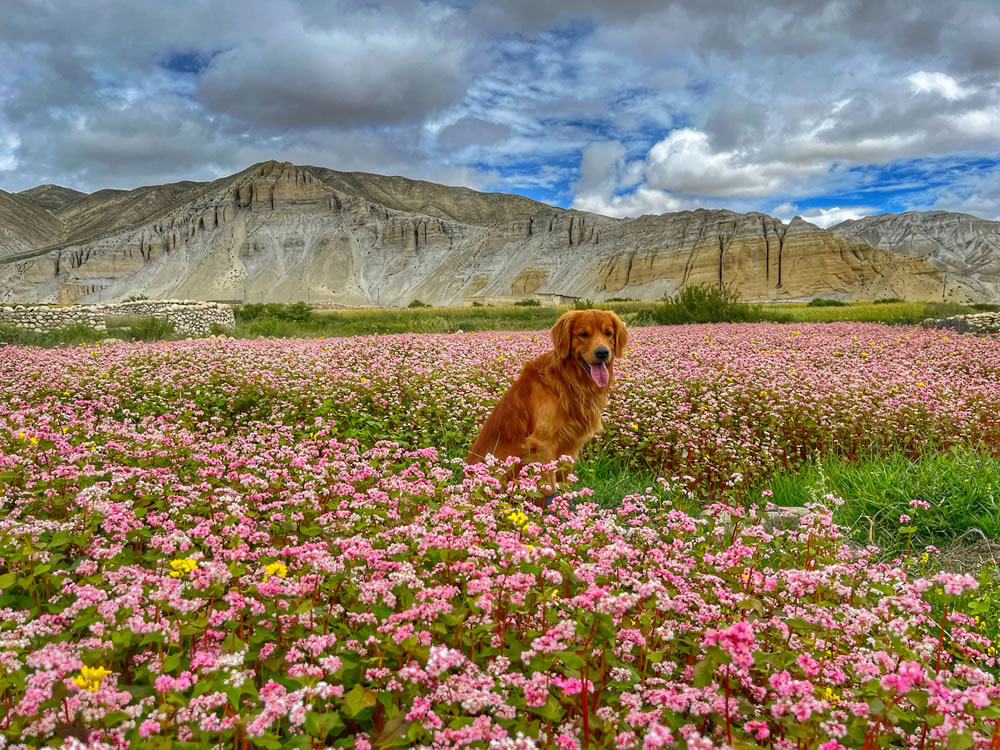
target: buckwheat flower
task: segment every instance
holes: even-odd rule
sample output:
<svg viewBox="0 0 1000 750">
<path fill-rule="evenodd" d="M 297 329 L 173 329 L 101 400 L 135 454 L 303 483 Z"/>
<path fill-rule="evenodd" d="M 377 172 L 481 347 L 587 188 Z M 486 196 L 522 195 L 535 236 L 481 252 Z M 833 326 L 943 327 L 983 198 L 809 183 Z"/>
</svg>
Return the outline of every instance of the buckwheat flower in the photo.
<svg viewBox="0 0 1000 750">
<path fill-rule="evenodd" d="M 910 522 L 911 521 L 911 517 L 909 515 L 905 514 L 901 514 L 899 518 L 899 522 L 902 524 L 906 524 Z"/>
</svg>

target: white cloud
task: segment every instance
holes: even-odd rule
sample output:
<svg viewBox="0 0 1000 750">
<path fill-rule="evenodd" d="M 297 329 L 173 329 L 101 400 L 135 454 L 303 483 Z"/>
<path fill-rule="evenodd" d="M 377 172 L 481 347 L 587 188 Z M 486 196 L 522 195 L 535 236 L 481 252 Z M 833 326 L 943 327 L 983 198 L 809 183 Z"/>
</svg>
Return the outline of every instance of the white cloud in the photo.
<svg viewBox="0 0 1000 750">
<path fill-rule="evenodd" d="M 5 171 L 12 171 L 18 167 L 19 163 L 17 156 L 17 151 L 20 144 L 20 139 L 16 133 L 9 130 L 0 129 L 0 172 Z"/>
<path fill-rule="evenodd" d="M 633 192 L 622 195 L 603 195 L 595 193 L 575 196 L 571 208 L 619 218 L 637 217 L 646 214 L 657 214 L 696 209 L 703 206 L 703 202 L 673 195 L 665 191 L 640 186 Z"/>
<path fill-rule="evenodd" d="M 930 93 L 939 95 L 949 100 L 955 100 L 962 99 L 970 95 L 971 91 L 960 86 L 954 78 L 942 72 L 935 72 L 919 71 L 907 77 L 911 85 L 913 93 Z"/>
<path fill-rule="evenodd" d="M 804 211 L 799 211 L 797 205 L 790 203 L 784 203 L 774 207 L 772 214 L 787 224 L 797 215 L 808 222 L 824 228 L 848 220 L 856 220 L 879 212 L 877 208 L 869 206 L 860 206 L 821 208 L 811 208 Z"/>
<path fill-rule="evenodd" d="M 776 194 L 795 171 L 802 176 L 819 171 L 809 164 L 801 166 L 777 163 L 755 163 L 754 154 L 748 151 L 727 151 L 713 152 L 707 134 L 691 128 L 683 128 L 672 132 L 649 151 L 645 172 L 648 184 L 652 187 L 670 191 L 703 196 L 764 196 Z"/>
</svg>

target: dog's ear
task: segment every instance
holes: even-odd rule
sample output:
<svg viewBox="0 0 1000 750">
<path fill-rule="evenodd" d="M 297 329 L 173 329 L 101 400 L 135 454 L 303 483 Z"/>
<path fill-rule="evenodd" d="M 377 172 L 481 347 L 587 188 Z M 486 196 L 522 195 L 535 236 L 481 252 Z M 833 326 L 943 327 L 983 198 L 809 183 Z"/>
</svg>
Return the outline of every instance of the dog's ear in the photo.
<svg viewBox="0 0 1000 750">
<path fill-rule="evenodd" d="M 614 336 L 614 352 L 615 358 L 623 357 L 628 341 L 628 333 L 624 324 L 616 313 L 609 311 L 607 313 L 612 320 Z"/>
<path fill-rule="evenodd" d="M 570 356 L 572 343 L 573 320 L 575 316 L 573 312 L 567 312 L 561 316 L 551 330 L 551 336 L 555 352 L 560 359 L 565 359 Z"/>
</svg>

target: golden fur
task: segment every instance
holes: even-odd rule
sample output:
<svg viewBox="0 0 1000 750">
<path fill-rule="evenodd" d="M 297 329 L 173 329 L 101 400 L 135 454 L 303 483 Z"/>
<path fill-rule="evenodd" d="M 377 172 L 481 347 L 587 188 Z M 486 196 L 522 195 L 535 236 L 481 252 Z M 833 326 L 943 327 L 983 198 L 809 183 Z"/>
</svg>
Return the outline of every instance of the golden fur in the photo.
<svg viewBox="0 0 1000 750">
<path fill-rule="evenodd" d="M 569 311 L 559 318 L 551 331 L 554 349 L 527 363 L 516 381 L 497 405 L 480 432 L 466 459 L 467 463 L 480 463 L 488 453 L 502 459 L 515 455 L 522 462 L 550 462 L 566 454 L 576 459 L 581 449 L 600 428 L 602 414 L 614 381 L 614 361 L 624 353 L 628 338 L 625 326 L 615 313 L 601 310 Z M 599 366 L 597 351 L 602 346 L 609 350 L 607 387 L 599 387 L 584 364 Z M 555 490 L 555 476 L 549 476 L 549 486 Z"/>
</svg>

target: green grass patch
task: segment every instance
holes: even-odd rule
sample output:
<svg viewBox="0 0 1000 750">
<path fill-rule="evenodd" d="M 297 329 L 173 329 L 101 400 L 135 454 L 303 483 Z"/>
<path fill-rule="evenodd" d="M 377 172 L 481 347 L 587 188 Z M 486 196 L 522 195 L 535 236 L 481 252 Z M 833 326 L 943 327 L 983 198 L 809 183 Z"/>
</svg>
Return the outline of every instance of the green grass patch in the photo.
<svg viewBox="0 0 1000 750">
<path fill-rule="evenodd" d="M 783 506 L 799 506 L 830 493 L 846 501 L 835 512 L 835 520 L 851 529 L 855 541 L 875 543 L 889 554 L 905 553 L 908 535 L 912 533 L 911 549 L 921 550 L 930 544 L 944 549 L 960 539 L 971 544 L 981 539 L 1000 540 L 1000 458 L 966 449 L 928 455 L 915 461 L 900 455 L 855 463 L 839 458 L 828 458 L 795 474 L 776 476 L 765 486 L 773 492 L 773 503 Z M 910 507 L 910 500 L 921 500 L 931 504 L 928 510 Z M 911 516 L 909 522 L 900 522 L 901 515 Z"/>
<path fill-rule="evenodd" d="M 480 304 L 456 307 L 364 308 L 328 311 L 311 310 L 305 303 L 244 305 L 236 308 L 236 328 L 232 335 L 240 337 L 306 338 L 408 333 L 437 333 L 503 330 L 538 330 L 550 328 L 566 310 L 595 308 L 615 310 L 629 326 L 709 322 L 792 322 L 796 323 L 852 321 L 907 325 L 919 324 L 925 318 L 978 312 L 975 308 L 961 305 L 883 300 L 865 303 L 839 303 L 833 300 L 814 301 L 810 303 L 752 304 L 740 302 L 734 293 L 714 287 L 693 287 L 672 298 L 653 302 L 626 300 L 599 302 L 580 300 L 571 306 L 543 306 L 535 304 L 518 304 L 507 306 L 484 306 Z"/>
<path fill-rule="evenodd" d="M 97 330 L 82 324 L 76 324 L 71 326 L 54 329 L 49 331 L 39 332 L 15 326 L 0 326 L 0 341 L 9 345 L 22 346 L 36 346 L 49 348 L 64 345 L 78 345 L 83 343 L 99 341 L 110 336 L 107 332 Z"/>
</svg>

